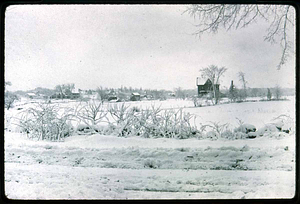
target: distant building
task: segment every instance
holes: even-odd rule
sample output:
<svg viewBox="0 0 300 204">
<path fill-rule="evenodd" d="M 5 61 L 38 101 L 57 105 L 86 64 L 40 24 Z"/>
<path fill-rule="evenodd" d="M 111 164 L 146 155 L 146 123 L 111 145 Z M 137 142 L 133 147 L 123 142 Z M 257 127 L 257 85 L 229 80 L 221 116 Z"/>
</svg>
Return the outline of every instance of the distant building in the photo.
<svg viewBox="0 0 300 204">
<path fill-rule="evenodd" d="M 64 94 L 61 95 L 61 93 L 57 93 L 59 92 L 56 93 L 51 95 L 50 98 L 51 99 L 57 99 L 66 98 Z"/>
<path fill-rule="evenodd" d="M 174 97 L 176 96 L 175 92 L 170 92 L 172 93 L 168 93 L 169 96 Z"/>
<path fill-rule="evenodd" d="M 108 96 L 108 101 L 117 101 L 118 99 L 118 97 L 114 95 L 110 95 L 112 96 Z"/>
<path fill-rule="evenodd" d="M 73 94 L 72 92 L 71 99 L 75 99 L 80 98 L 81 94 L 80 96 L 80 93 L 78 93 L 74 92 Z"/>
<path fill-rule="evenodd" d="M 38 96 L 34 93 L 27 93 L 27 96 L 31 99 L 36 98 Z"/>
<path fill-rule="evenodd" d="M 140 101 L 141 99 L 141 97 L 139 93 L 132 93 L 131 96 L 130 100 L 133 101 Z"/>
<path fill-rule="evenodd" d="M 201 97 L 208 94 L 213 94 L 213 88 L 212 83 L 210 79 L 206 79 L 206 80 L 202 78 L 198 77 L 197 78 L 197 82 L 196 82 L 198 89 L 198 96 Z M 216 94 L 219 94 L 219 88 L 220 84 L 215 84 Z"/>
</svg>

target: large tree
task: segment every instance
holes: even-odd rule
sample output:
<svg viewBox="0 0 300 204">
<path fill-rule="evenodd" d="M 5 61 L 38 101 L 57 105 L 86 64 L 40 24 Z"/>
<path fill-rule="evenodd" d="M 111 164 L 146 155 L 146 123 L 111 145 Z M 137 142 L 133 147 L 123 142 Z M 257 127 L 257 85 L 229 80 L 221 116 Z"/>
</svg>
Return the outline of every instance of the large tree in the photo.
<svg viewBox="0 0 300 204">
<path fill-rule="evenodd" d="M 108 99 L 108 92 L 107 94 L 108 90 L 107 88 L 104 88 L 101 86 L 97 88 L 96 91 L 97 92 L 100 99 L 103 105 L 105 99 Z"/>
<path fill-rule="evenodd" d="M 62 100 L 63 100 L 63 90 L 62 85 L 56 85 L 55 87 L 55 91 L 59 92 Z"/>
<path fill-rule="evenodd" d="M 227 30 L 243 28 L 255 22 L 260 19 L 270 23 L 263 40 L 273 43 L 280 42 L 282 49 L 281 57 L 277 67 L 279 69 L 285 64 L 289 55 L 293 52 L 292 47 L 294 43 L 294 37 L 289 35 L 289 30 L 293 30 L 295 19 L 294 10 L 292 6 L 288 5 L 249 5 L 245 4 L 241 5 L 233 4 L 217 4 L 213 5 L 209 4 L 203 5 L 190 5 L 185 12 L 189 13 L 193 18 L 198 18 L 199 22 L 197 25 L 198 30 L 194 33 L 200 37 L 204 32 L 210 32 L 215 33 L 222 27 Z"/>
<path fill-rule="evenodd" d="M 282 91 L 280 86 L 277 84 L 274 88 L 274 93 L 275 91 L 274 95 L 275 93 L 275 97 L 278 101 L 280 99 L 282 95 Z"/>
<path fill-rule="evenodd" d="M 243 72 L 239 72 L 238 74 L 239 80 L 242 84 L 243 88 L 240 92 L 239 97 L 243 100 L 245 100 L 247 97 L 247 86 L 246 88 L 247 81 L 245 79 L 245 73 Z"/>
<path fill-rule="evenodd" d="M 230 102 L 235 102 L 237 97 L 237 90 L 233 83 L 233 81 L 232 81 L 229 89 L 228 98 L 232 101 Z"/>
<path fill-rule="evenodd" d="M 272 94 L 269 88 L 267 88 L 267 100 L 272 100 Z"/>
<path fill-rule="evenodd" d="M 186 96 L 182 88 L 180 87 L 176 88 L 174 90 L 176 98 L 183 99 L 187 98 L 186 97 Z"/>
<path fill-rule="evenodd" d="M 207 67 L 203 68 L 199 70 L 201 73 L 201 77 L 206 79 L 210 79 L 210 80 L 212 83 L 212 88 L 214 101 L 212 102 L 215 104 L 217 104 L 219 100 L 219 95 L 217 92 L 216 85 L 219 84 L 220 77 L 226 72 L 227 68 L 223 67 L 219 68 L 215 65 L 210 65 Z"/>
<path fill-rule="evenodd" d="M 59 92 L 61 97 L 62 100 L 63 98 L 63 96 L 66 95 L 71 95 L 73 90 L 75 89 L 75 84 L 71 83 L 72 84 L 64 84 L 55 86 L 55 91 Z"/>
</svg>

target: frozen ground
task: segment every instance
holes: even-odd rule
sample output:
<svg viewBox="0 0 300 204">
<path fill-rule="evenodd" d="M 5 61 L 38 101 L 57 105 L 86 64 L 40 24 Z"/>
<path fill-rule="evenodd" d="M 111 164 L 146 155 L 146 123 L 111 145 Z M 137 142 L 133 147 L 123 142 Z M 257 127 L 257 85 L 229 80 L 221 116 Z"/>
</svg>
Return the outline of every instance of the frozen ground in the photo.
<svg viewBox="0 0 300 204">
<path fill-rule="evenodd" d="M 99 135 L 70 137 L 64 142 L 29 141 L 20 134 L 7 132 L 5 143 L 5 193 L 9 198 L 18 199 L 117 199 L 176 198 L 187 199 L 192 198 L 209 199 L 232 198 L 292 198 L 295 191 L 295 136 L 290 136 L 280 140 L 269 138 L 261 138 L 250 140 L 224 141 L 214 141 L 189 139 L 185 140 L 165 139 L 149 139 L 136 137 L 124 138 Z"/>
<path fill-rule="evenodd" d="M 191 139 L 180 140 L 163 138 L 153 139 L 134 137 L 123 138 L 107 135 L 73 136 L 68 138 L 63 142 L 31 141 L 24 135 L 14 132 L 5 131 L 5 192 L 8 198 L 17 199 L 155 199 L 159 198 L 170 199 L 205 199 L 276 198 L 293 198 L 295 190 L 295 133 L 279 139 L 266 137 L 244 140 L 219 140 L 215 141 Z M 195 108 L 191 101 L 173 101 L 161 102 L 164 108 L 175 108 L 187 106 L 184 110 L 197 115 L 196 123 L 211 121 L 236 125 L 236 117 L 259 128 L 281 114 L 286 114 L 294 118 L 294 100 L 288 101 L 280 101 L 233 104 Z M 132 103 L 132 105 L 144 108 L 153 102 Z M 26 106 L 17 106 L 6 114 L 13 115 L 18 112 L 17 108 Z M 61 105 L 70 106 L 66 103 Z M 189 107 L 186 103 L 191 103 Z"/>
</svg>

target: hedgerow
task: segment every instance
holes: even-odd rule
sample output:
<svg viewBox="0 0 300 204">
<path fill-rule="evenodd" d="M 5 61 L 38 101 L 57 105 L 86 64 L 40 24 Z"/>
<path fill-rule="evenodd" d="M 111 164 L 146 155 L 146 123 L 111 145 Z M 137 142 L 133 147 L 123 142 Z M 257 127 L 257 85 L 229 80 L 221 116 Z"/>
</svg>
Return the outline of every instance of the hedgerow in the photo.
<svg viewBox="0 0 300 204">
<path fill-rule="evenodd" d="M 105 135 L 116 135 L 120 137 L 137 136 L 148 138 L 166 138 L 185 139 L 190 138 L 218 140 L 219 139 L 226 139 L 230 140 L 252 138 L 264 136 L 272 137 L 269 134 L 275 131 L 284 132 L 281 134 L 277 134 L 276 138 L 280 138 L 290 133 L 294 133 L 293 119 L 288 116 L 284 115 L 274 118 L 275 122 L 257 131 L 253 125 L 246 124 L 237 118 L 239 126 L 231 130 L 228 123 L 223 124 L 215 122 L 208 122 L 208 124 L 200 124 L 196 125 L 196 116 L 182 110 L 182 108 L 174 109 L 162 109 L 153 105 L 149 108 L 145 109 L 141 109 L 137 107 L 132 107 L 123 103 L 116 103 L 105 108 L 102 103 L 92 100 L 80 104 L 73 109 L 62 107 L 49 103 L 37 103 L 33 108 L 29 108 L 21 113 L 18 124 L 21 128 L 22 132 L 26 133 L 28 137 L 33 139 L 59 141 L 71 135 L 75 132 L 77 134 L 94 134 L 99 133 Z M 288 129 L 281 124 L 283 123 L 293 127 Z M 73 127 L 72 121 L 77 122 L 77 126 Z"/>
</svg>

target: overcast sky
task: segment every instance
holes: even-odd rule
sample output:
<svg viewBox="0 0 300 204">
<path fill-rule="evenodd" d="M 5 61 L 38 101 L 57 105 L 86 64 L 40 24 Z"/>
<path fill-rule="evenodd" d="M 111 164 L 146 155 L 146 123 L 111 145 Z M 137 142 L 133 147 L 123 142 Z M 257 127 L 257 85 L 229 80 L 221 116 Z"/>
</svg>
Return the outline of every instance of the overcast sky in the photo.
<svg viewBox="0 0 300 204">
<path fill-rule="evenodd" d="M 216 34 L 204 34 L 200 39 L 191 34 L 196 31 L 197 20 L 186 14 L 182 14 L 186 9 L 187 5 L 173 6 L 127 6 L 107 6 L 85 5 L 75 6 L 65 5 L 39 6 L 27 5 L 25 6 L 11 6 L 7 8 L 5 16 L 5 80 L 13 83 L 9 90 L 29 90 L 37 87 L 54 88 L 56 84 L 75 83 L 76 88 L 87 89 L 94 89 L 99 86 L 115 88 L 123 86 L 129 87 L 173 90 L 176 86 L 186 89 L 196 88 L 196 77 L 200 75 L 199 69 L 212 64 L 220 67 L 224 66 L 228 69 L 221 81 L 221 87 L 225 86 L 228 88 L 232 79 L 238 87 L 242 87 L 236 74 L 240 71 L 244 72 L 249 87 L 272 87 L 278 84 L 282 87 L 295 87 L 295 57 L 291 56 L 287 64 L 278 71 L 276 67 L 279 62 L 281 51 L 279 44 L 272 45 L 262 40 L 268 25 L 262 21 L 243 29 L 226 32 L 221 30 Z M 293 36 L 294 29 L 289 34 Z"/>
</svg>

